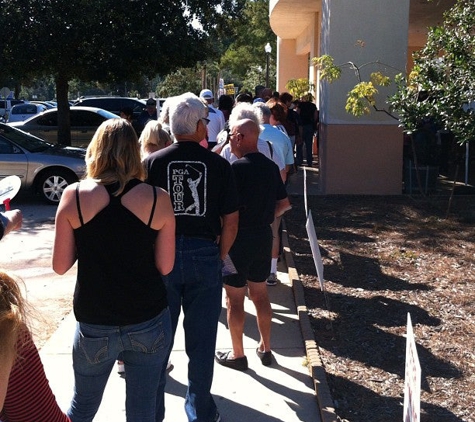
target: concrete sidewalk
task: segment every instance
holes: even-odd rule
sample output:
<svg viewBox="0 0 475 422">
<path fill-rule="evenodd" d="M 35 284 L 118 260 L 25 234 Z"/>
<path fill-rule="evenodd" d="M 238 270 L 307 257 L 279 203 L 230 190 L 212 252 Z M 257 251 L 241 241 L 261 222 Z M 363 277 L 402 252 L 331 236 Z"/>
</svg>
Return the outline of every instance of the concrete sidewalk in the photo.
<svg viewBox="0 0 475 422">
<path fill-rule="evenodd" d="M 317 422 L 321 421 L 312 381 L 306 366 L 305 348 L 303 343 L 291 285 L 284 267 L 277 275 L 281 281 L 276 287 L 268 287 L 273 309 L 272 339 L 275 362 L 271 367 L 264 367 L 256 355 L 255 348 L 259 337 L 255 321 L 255 310 L 252 303 L 246 298 L 245 308 L 247 312 L 244 343 L 249 363 L 249 371 L 239 372 L 216 364 L 212 392 L 224 422 L 262 421 L 269 422 L 283 421 L 288 422 L 298 421 Z M 72 395 L 73 385 L 73 373 L 71 363 L 71 347 L 75 324 L 74 316 L 71 312 L 40 352 L 50 384 L 62 409 L 66 410 Z M 187 380 L 186 376 L 188 360 L 184 350 L 183 330 L 179 324 L 171 358 L 174 368 L 169 374 L 167 382 L 166 407 L 166 422 L 183 422 L 187 420 L 183 409 Z M 98 422 L 125 421 L 125 382 L 115 371 L 111 373 L 100 409 L 94 421 Z M 226 324 L 226 311 L 223 296 L 223 307 L 218 328 L 217 349 L 226 350 L 231 349 L 231 340 Z"/>
<path fill-rule="evenodd" d="M 292 255 L 288 247 L 287 232 L 283 230 L 284 258 L 279 264 L 278 278 L 281 282 L 277 286 L 268 288 L 273 311 L 272 332 L 273 366 L 263 367 L 255 352 L 259 336 L 256 325 L 254 305 L 246 298 L 245 302 L 246 318 L 244 344 L 249 363 L 249 371 L 239 372 L 216 364 L 212 392 L 223 422 L 292 422 L 296 421 L 315 422 L 326 422 L 335 419 L 327 417 L 327 411 L 320 407 L 325 406 L 326 394 L 323 368 L 318 363 L 316 347 L 305 306 L 302 287 L 293 264 Z M 73 375 L 71 359 L 71 348 L 75 324 L 74 314 L 70 313 L 59 328 L 43 347 L 40 352 L 50 384 L 62 409 L 66 410 L 72 397 L 73 385 Z M 168 375 L 166 394 L 166 422 L 187 422 L 183 406 L 187 383 L 187 367 L 188 359 L 185 352 L 182 325 L 180 321 L 171 358 L 174 368 Z M 110 376 L 99 411 L 94 422 L 125 421 L 125 381 L 114 371 Z M 231 350 L 231 341 L 226 322 L 226 310 L 223 293 L 223 306 L 218 327 L 217 350 Z M 292 176 L 288 188 L 289 194 L 303 194 L 303 172 L 301 168 L 298 174 Z M 308 194 L 316 194 L 318 173 L 308 172 L 307 186 L 312 188 Z M 317 390 L 322 395 L 323 401 L 316 394 Z"/>
</svg>

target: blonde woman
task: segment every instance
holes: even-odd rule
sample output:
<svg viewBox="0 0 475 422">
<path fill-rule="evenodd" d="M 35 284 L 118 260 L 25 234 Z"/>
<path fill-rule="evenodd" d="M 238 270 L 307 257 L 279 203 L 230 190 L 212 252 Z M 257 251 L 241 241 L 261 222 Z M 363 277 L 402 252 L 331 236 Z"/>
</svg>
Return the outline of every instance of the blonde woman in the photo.
<svg viewBox="0 0 475 422">
<path fill-rule="evenodd" d="M 44 422 L 70 422 L 69 418 L 61 411 L 51 390 L 37 349 L 27 326 L 25 311 L 26 305 L 17 281 L 5 272 L 0 271 L 0 420 L 11 422 L 23 422 L 27 421 Z"/>
<path fill-rule="evenodd" d="M 171 325 L 165 285 L 161 277 L 173 269 L 175 254 L 175 220 L 169 195 L 164 191 L 144 183 L 144 167 L 141 161 L 139 143 L 132 125 L 123 119 L 109 119 L 98 128 L 86 152 L 86 180 L 70 185 L 64 192 L 57 210 L 52 265 L 56 273 L 64 275 L 77 261 L 78 265 L 73 307 L 78 322 L 73 347 L 73 367 L 75 375 L 75 390 L 68 414 L 72 421 L 92 421 L 98 409 L 110 373 L 117 359 L 124 361 L 126 372 L 126 413 L 128 422 L 155 422 L 157 392 L 162 370 L 166 364 L 171 338 Z"/>
<path fill-rule="evenodd" d="M 172 144 L 172 139 L 168 132 L 164 130 L 161 123 L 155 120 L 150 120 L 146 125 L 140 136 L 139 141 L 141 148 L 141 155 L 142 159 L 146 158 L 149 155 L 154 152 L 164 148 Z"/>
</svg>

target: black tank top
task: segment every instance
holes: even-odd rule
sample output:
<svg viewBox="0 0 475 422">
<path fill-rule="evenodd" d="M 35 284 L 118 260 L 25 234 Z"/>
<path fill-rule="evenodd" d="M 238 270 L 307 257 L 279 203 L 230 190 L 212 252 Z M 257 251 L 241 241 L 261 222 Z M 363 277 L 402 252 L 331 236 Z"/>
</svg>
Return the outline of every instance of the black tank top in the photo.
<svg viewBox="0 0 475 422">
<path fill-rule="evenodd" d="M 76 192 L 76 199 L 81 226 L 74 231 L 77 252 L 78 266 L 77 280 L 74 295 L 74 310 L 77 321 L 93 324 L 121 326 L 143 322 L 156 316 L 167 306 L 166 289 L 160 274 L 155 265 L 154 254 L 154 243 L 158 232 L 150 227 L 156 205 L 154 205 L 147 225 L 121 204 L 121 197 L 142 181 L 133 180 L 128 183 L 121 195 L 113 197 L 112 193 L 118 185 L 106 185 L 110 200 L 109 204 L 95 215 L 91 220 L 84 224 L 81 213 L 79 197 L 79 183 Z M 155 188 L 151 186 L 153 190 L 156 201 L 156 193 Z"/>
</svg>

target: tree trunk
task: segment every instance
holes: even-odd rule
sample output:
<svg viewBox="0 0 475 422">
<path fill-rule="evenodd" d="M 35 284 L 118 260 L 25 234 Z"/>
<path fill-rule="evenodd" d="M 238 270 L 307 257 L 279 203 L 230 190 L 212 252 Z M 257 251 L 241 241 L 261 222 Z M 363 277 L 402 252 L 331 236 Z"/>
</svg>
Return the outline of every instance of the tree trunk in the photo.
<svg viewBox="0 0 475 422">
<path fill-rule="evenodd" d="M 70 114 L 70 110 L 68 98 L 68 93 L 69 87 L 67 78 L 62 75 L 58 75 L 55 80 L 56 84 L 56 93 L 58 108 L 58 144 L 66 145 L 70 146 L 71 144 Z"/>
</svg>

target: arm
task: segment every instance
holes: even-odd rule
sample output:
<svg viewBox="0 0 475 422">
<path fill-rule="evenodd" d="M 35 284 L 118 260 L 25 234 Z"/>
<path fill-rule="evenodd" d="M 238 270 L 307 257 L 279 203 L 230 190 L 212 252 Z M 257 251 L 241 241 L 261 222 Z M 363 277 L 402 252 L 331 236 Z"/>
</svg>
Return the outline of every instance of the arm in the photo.
<svg viewBox="0 0 475 422">
<path fill-rule="evenodd" d="M 172 271 L 175 259 L 175 218 L 170 198 L 168 194 L 162 189 L 158 189 L 157 208 L 159 211 L 156 216 L 160 221 L 160 227 L 156 238 L 154 251 L 156 267 L 162 275 L 166 275 Z"/>
<path fill-rule="evenodd" d="M 53 251 L 52 260 L 52 268 L 57 274 L 62 275 L 66 273 L 74 264 L 76 260 L 76 252 L 74 234 L 69 217 L 71 208 L 75 205 L 75 188 L 76 184 L 68 186 L 63 193 L 61 200 L 56 213 Z"/>
<path fill-rule="evenodd" d="M 288 198 L 289 197 L 276 201 L 275 216 L 275 218 L 282 216 L 285 212 L 291 209 L 292 207 Z"/>
<path fill-rule="evenodd" d="M 222 230 L 219 243 L 220 247 L 220 256 L 222 260 L 226 257 L 236 237 L 238 229 L 239 216 L 239 212 L 236 211 L 230 214 L 226 214 L 222 216 Z"/>
<path fill-rule="evenodd" d="M 13 353 L 9 354 L 7 353 L 0 356 L 1 361 L 0 366 L 0 410 L 3 409 L 4 403 L 6 396 L 9 378 L 13 364 L 14 357 Z"/>
<path fill-rule="evenodd" d="M 11 210 L 3 212 L 0 212 L 0 239 L 2 238 L 11 231 L 21 228 L 22 222 L 22 214 L 20 210 L 16 209 L 15 210 Z"/>
</svg>

